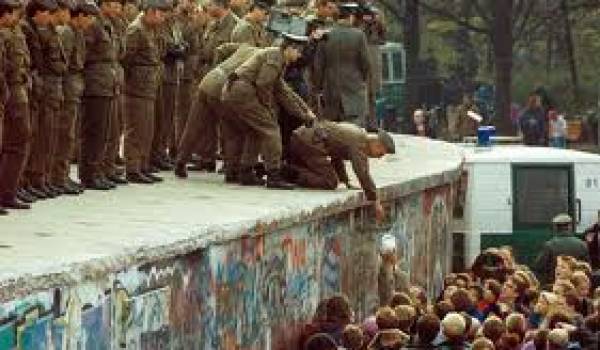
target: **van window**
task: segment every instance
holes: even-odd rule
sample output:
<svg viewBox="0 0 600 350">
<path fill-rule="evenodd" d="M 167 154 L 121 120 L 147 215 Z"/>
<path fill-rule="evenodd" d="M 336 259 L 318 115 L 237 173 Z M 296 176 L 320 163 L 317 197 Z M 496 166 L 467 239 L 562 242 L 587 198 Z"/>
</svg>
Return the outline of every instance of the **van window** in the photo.
<svg viewBox="0 0 600 350">
<path fill-rule="evenodd" d="M 514 185 L 515 204 L 514 213 L 516 226 L 549 226 L 553 218 L 560 213 L 570 213 L 570 181 L 571 171 L 570 167 L 536 167 L 533 166 L 529 167 L 514 167 Z"/>
<path fill-rule="evenodd" d="M 402 52 L 398 51 L 399 52 L 394 52 L 392 53 L 393 75 L 393 80 L 397 81 L 401 81 L 404 80 L 404 76 L 403 67 L 404 65 Z"/>
<path fill-rule="evenodd" d="M 387 52 L 383 52 L 382 55 L 382 77 L 383 81 L 387 81 L 386 82 L 391 80 L 389 66 L 388 54 Z"/>
</svg>

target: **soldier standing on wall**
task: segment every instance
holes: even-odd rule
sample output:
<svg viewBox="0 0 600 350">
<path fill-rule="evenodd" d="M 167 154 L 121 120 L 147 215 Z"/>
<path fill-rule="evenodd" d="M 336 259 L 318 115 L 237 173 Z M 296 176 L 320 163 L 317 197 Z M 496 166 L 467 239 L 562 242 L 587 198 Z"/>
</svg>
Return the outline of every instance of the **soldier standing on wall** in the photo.
<svg viewBox="0 0 600 350">
<path fill-rule="evenodd" d="M 356 7 L 340 4 L 337 16 L 337 22 L 327 35 L 327 40 L 321 41 L 317 48 L 313 80 L 317 91 L 323 94 L 323 106 L 322 117 L 329 120 L 338 121 L 348 121 L 360 125 L 364 124 L 368 111 L 367 103 L 368 83 L 371 72 L 371 64 L 369 55 L 366 34 L 359 29 L 352 27 L 356 22 Z"/>
<path fill-rule="evenodd" d="M 245 43 L 251 46 L 258 47 L 266 47 L 270 45 L 270 40 L 266 32 L 264 24 L 268 21 L 270 8 L 272 5 L 272 1 L 266 0 L 253 2 L 248 13 L 237 24 L 232 33 L 231 41 L 238 43 Z"/>
<path fill-rule="evenodd" d="M 286 35 L 281 47 L 272 47 L 264 49 L 255 54 L 231 74 L 228 83 L 223 92 L 223 101 L 232 106 L 236 106 L 234 111 L 240 127 L 244 129 L 240 135 L 243 148 L 241 159 L 241 177 L 247 178 L 255 175 L 253 170 L 256 165 L 259 153 L 262 153 L 267 173 L 267 188 L 290 189 L 294 186 L 284 180 L 281 170 L 282 146 L 280 130 L 275 109 L 277 103 L 289 113 L 310 124 L 316 119 L 315 115 L 301 99 L 286 84 L 283 79 L 283 74 L 285 66 L 300 59 L 302 46 L 306 43 L 306 38 L 300 38 L 290 35 Z M 260 184 L 260 179 L 256 178 L 252 182 Z"/>
<path fill-rule="evenodd" d="M 83 103 L 84 109 L 81 125 L 81 141 L 80 178 L 86 189 L 107 191 L 116 187 L 114 183 L 105 178 L 102 166 L 106 152 L 108 135 L 116 87 L 116 68 L 117 56 L 115 42 L 115 32 L 109 20 L 102 13 L 96 16 L 94 22 L 85 33 L 86 45 L 86 56 L 84 68 L 84 76 L 85 86 L 83 94 Z M 99 3 L 103 8 L 105 13 L 110 6 L 107 0 Z"/>
<path fill-rule="evenodd" d="M 29 53 L 22 33 L 18 25 L 18 12 L 22 5 L 16 0 L 1 0 L 0 5 L 0 132 L 0 215 L 7 215 L 6 209 L 29 209 L 29 205 L 17 199 L 17 188 L 26 163 L 27 151 L 31 138 L 27 85 L 29 74 Z"/>
<path fill-rule="evenodd" d="M 162 181 L 162 179 L 150 173 L 150 159 L 155 123 L 155 107 L 158 88 L 161 80 L 160 75 L 161 55 L 156 37 L 155 30 L 164 22 L 164 12 L 170 8 L 165 0 L 148 0 L 145 6 L 143 15 L 137 18 L 128 28 L 126 39 L 126 54 L 124 59 L 126 83 L 126 99 L 128 134 L 125 141 L 125 150 L 127 179 L 133 183 L 150 184 Z"/>
</svg>

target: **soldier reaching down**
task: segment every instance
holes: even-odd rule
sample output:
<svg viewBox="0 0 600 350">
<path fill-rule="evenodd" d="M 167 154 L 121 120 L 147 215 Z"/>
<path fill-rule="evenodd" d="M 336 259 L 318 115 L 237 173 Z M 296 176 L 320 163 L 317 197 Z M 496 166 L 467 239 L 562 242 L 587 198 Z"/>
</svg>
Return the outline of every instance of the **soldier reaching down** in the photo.
<svg viewBox="0 0 600 350">
<path fill-rule="evenodd" d="M 377 198 L 375 184 L 369 172 L 368 158 L 379 158 L 387 154 L 395 154 L 394 139 L 386 132 L 381 130 L 377 133 L 368 133 L 363 129 L 351 123 L 324 121 L 319 121 L 313 128 L 302 127 L 296 130 L 292 136 L 290 143 L 289 175 L 291 180 L 302 187 L 333 190 L 337 188 L 340 182 L 345 184 L 349 188 L 354 188 L 350 183 L 343 161 L 349 159 L 368 200 L 374 202 L 378 220 L 383 216 L 383 210 Z"/>
</svg>

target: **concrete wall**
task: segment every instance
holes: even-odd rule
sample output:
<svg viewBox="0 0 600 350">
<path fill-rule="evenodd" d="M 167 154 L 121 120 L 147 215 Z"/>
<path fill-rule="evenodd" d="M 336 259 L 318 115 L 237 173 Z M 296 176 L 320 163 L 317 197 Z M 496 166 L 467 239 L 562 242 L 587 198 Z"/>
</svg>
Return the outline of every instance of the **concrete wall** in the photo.
<svg viewBox="0 0 600 350">
<path fill-rule="evenodd" d="M 259 223 L 239 239 L 217 243 L 190 253 L 108 274 L 101 273 L 86 282 L 44 290 L 0 305 L 0 350 L 17 348 L 31 349 L 296 349 L 295 339 L 302 323 L 311 318 L 319 298 L 342 291 L 350 296 L 358 317 L 368 314 L 377 305 L 377 241 L 382 234 L 389 233 L 397 236 L 404 266 L 409 270 L 413 281 L 426 287 L 432 296 L 440 290 L 443 274 L 449 270 L 450 229 L 453 201 L 453 185 L 446 184 L 387 201 L 388 223 L 378 227 L 372 222 L 370 208 L 349 209 L 320 218 L 301 221 L 285 227 L 277 222 Z"/>
</svg>

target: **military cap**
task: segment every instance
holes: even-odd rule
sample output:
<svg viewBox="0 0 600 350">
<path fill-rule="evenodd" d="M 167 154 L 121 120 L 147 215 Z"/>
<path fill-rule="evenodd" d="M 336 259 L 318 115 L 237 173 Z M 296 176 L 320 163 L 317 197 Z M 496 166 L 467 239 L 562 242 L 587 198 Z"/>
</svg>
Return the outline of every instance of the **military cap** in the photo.
<svg viewBox="0 0 600 350">
<path fill-rule="evenodd" d="M 19 0 L 0 0 L 0 6 L 2 6 L 5 8 L 18 8 L 22 5 L 21 4 Z"/>
<path fill-rule="evenodd" d="M 65 8 L 71 10 L 73 10 L 74 9 L 76 5 L 74 1 L 72 0 L 56 0 L 57 4 L 59 8 Z"/>
<path fill-rule="evenodd" d="M 383 129 L 379 129 L 377 134 L 379 140 L 386 149 L 387 154 L 395 154 L 395 144 L 394 140 L 390 134 L 384 130 Z"/>
<path fill-rule="evenodd" d="M 572 219 L 569 215 L 565 213 L 561 213 L 553 218 L 552 223 L 555 224 L 570 224 L 572 223 Z"/>
<path fill-rule="evenodd" d="M 172 2 L 168 0 L 144 0 L 143 2 L 143 6 L 142 6 L 144 10 L 148 10 L 152 9 L 159 10 L 167 11 L 172 9 Z"/>
<path fill-rule="evenodd" d="M 35 14 L 36 11 L 54 11 L 58 9 L 58 5 L 56 1 L 57 0 L 31 0 L 27 5 L 27 13 L 31 15 Z"/>
<path fill-rule="evenodd" d="M 361 8 L 360 4 L 359 4 L 355 2 L 345 2 L 347 3 L 342 3 L 338 4 L 338 9 L 341 14 L 355 14 L 359 12 Z"/>
<path fill-rule="evenodd" d="M 86 15 L 97 15 L 101 12 L 99 8 L 93 0 L 78 0 L 75 5 L 74 11 L 80 13 L 82 13 Z"/>
<path fill-rule="evenodd" d="M 259 1 L 254 1 L 253 6 L 256 7 L 257 7 L 266 11 L 270 11 L 270 10 L 273 5 L 272 6 L 272 1 L 266 0 L 257 0 Z"/>
<path fill-rule="evenodd" d="M 304 44 L 308 43 L 309 39 L 307 36 L 297 35 L 289 33 L 282 33 L 281 35 L 285 42 L 289 44 L 289 43 L 294 44 Z"/>
</svg>

